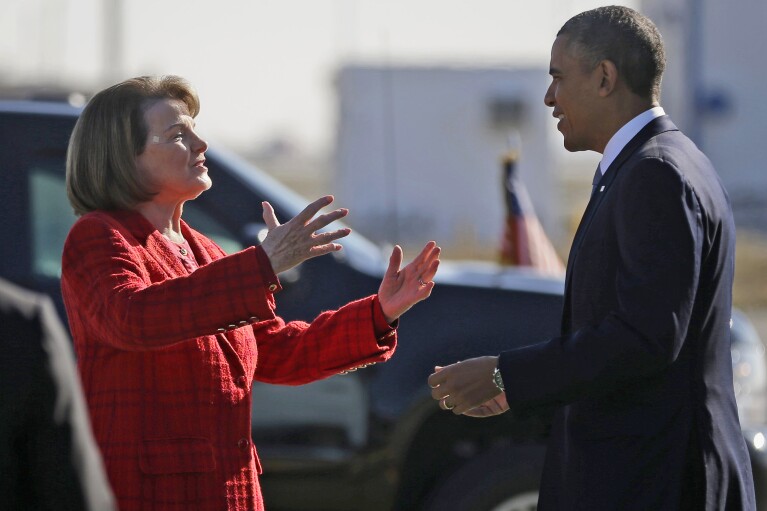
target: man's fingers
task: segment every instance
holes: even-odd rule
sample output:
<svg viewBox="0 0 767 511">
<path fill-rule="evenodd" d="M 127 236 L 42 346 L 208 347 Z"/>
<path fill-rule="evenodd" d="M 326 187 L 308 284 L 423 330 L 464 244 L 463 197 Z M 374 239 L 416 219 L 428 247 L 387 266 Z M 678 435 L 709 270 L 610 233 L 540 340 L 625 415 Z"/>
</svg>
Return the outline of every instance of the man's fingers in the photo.
<svg viewBox="0 0 767 511">
<path fill-rule="evenodd" d="M 489 417 L 500 414 L 503 411 L 498 407 L 486 404 L 481 405 L 463 412 L 462 416 L 463 415 L 476 418 L 484 418 Z"/>
<path fill-rule="evenodd" d="M 447 411 L 453 410 L 455 407 L 455 405 L 448 402 L 449 400 L 449 396 L 447 396 L 439 401 L 439 407 L 444 410 Z"/>
<path fill-rule="evenodd" d="M 428 384 L 430 388 L 435 389 L 444 383 L 446 379 L 444 375 L 440 374 L 440 373 L 443 368 L 442 366 L 435 366 L 434 370 L 435 372 L 430 375 L 427 380 Z M 434 393 L 431 394 L 434 396 Z"/>
<path fill-rule="evenodd" d="M 267 201 L 263 201 L 262 204 L 263 212 L 262 216 L 264 221 L 266 225 L 269 230 L 279 226 L 280 224 L 276 217 L 274 210 L 270 203 Z"/>
</svg>

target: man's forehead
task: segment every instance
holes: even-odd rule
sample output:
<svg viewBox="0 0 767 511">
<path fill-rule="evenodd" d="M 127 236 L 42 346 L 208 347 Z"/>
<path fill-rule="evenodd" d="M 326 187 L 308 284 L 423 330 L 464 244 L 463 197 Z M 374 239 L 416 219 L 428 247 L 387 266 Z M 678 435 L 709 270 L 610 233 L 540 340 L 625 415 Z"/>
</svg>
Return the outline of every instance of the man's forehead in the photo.
<svg viewBox="0 0 767 511">
<path fill-rule="evenodd" d="M 563 36 L 557 36 L 553 43 L 551 48 L 550 61 L 550 67 L 558 67 L 562 65 L 562 60 L 566 55 L 568 46 L 567 41 L 563 39 Z"/>
<path fill-rule="evenodd" d="M 555 67 L 559 68 L 574 64 L 582 64 L 584 60 L 583 54 L 579 49 L 578 44 L 571 39 L 568 35 L 559 35 L 555 40 L 552 46 L 551 54 L 550 67 Z"/>
<path fill-rule="evenodd" d="M 572 54 L 572 49 L 571 40 L 569 36 L 565 34 L 566 35 L 560 35 L 556 37 L 552 45 L 552 56 L 556 51 L 559 55 L 568 54 Z"/>
</svg>

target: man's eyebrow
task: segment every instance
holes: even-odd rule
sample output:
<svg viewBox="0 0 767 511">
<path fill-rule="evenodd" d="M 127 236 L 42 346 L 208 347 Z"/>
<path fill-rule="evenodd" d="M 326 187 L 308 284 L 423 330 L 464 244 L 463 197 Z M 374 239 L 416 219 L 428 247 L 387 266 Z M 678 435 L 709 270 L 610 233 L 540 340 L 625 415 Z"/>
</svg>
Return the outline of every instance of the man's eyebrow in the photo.
<svg viewBox="0 0 767 511">
<path fill-rule="evenodd" d="M 557 74 L 561 74 L 561 72 L 558 68 L 554 67 L 550 67 L 549 70 L 549 74 L 552 75 Z"/>
</svg>

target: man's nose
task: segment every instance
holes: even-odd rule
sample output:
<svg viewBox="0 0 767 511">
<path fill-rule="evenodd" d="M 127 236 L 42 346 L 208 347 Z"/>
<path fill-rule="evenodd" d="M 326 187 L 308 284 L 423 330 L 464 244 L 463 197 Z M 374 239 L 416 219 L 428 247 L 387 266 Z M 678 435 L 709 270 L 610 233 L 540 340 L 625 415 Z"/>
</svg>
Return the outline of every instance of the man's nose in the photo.
<svg viewBox="0 0 767 511">
<path fill-rule="evenodd" d="M 553 107 L 555 103 L 553 89 L 553 82 L 548 88 L 544 96 L 544 101 L 545 105 L 549 107 Z"/>
</svg>

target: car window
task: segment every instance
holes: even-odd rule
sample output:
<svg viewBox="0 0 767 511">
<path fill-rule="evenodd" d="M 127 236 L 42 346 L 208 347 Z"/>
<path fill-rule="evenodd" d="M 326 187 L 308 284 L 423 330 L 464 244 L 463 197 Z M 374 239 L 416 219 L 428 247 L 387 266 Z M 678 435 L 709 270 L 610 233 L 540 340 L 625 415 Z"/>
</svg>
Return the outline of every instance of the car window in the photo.
<svg viewBox="0 0 767 511">
<path fill-rule="evenodd" d="M 61 256 L 66 237 L 76 218 L 66 196 L 64 173 L 59 169 L 36 167 L 29 171 L 29 183 L 31 212 L 32 246 L 32 271 L 37 276 L 59 278 L 61 274 Z M 242 250 L 243 246 L 234 235 L 197 205 L 189 201 L 184 207 L 184 219 L 194 228 L 214 240 L 225 252 L 230 253 Z"/>
<path fill-rule="evenodd" d="M 76 218 L 66 196 L 64 180 L 59 170 L 37 167 L 30 170 L 29 175 L 29 189 L 30 193 L 32 240 L 32 270 L 36 276 L 59 278 L 61 273 L 61 256 L 66 235 Z"/>
<path fill-rule="evenodd" d="M 235 235 L 222 224 L 213 218 L 197 203 L 192 200 L 184 204 L 183 218 L 192 228 L 203 233 L 217 244 L 228 254 L 235 253 L 245 248 Z"/>
</svg>

